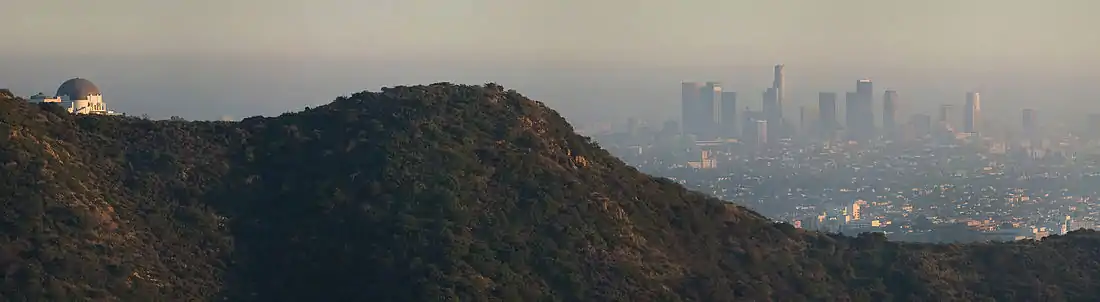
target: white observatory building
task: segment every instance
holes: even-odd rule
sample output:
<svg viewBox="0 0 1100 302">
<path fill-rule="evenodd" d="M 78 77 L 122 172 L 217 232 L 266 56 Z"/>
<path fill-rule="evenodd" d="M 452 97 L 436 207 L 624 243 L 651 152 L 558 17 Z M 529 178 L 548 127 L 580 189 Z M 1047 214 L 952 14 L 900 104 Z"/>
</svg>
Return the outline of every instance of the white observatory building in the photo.
<svg viewBox="0 0 1100 302">
<path fill-rule="evenodd" d="M 47 96 L 41 93 L 31 96 L 29 101 L 33 103 L 56 103 L 69 112 L 75 114 L 92 114 L 115 115 L 115 112 L 108 110 L 100 91 L 92 82 L 82 78 L 74 78 L 64 82 L 57 90 L 56 96 L 52 97 Z"/>
</svg>

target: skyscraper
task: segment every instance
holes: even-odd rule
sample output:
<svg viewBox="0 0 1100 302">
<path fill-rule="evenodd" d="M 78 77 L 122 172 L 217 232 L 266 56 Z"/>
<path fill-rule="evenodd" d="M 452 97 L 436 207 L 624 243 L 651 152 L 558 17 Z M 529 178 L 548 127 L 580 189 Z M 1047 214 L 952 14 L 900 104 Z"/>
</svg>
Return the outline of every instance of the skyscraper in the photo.
<svg viewBox="0 0 1100 302">
<path fill-rule="evenodd" d="M 716 82 L 707 82 L 702 88 L 700 92 L 700 103 L 702 104 L 703 112 L 699 117 L 703 123 L 701 131 L 700 138 L 709 140 L 722 136 L 721 125 L 722 112 L 721 107 L 722 88 L 720 83 Z"/>
<path fill-rule="evenodd" d="M 757 143 L 761 145 L 767 144 L 768 140 L 768 133 L 769 123 L 765 120 L 756 120 L 757 139 Z"/>
<path fill-rule="evenodd" d="M 784 125 L 783 110 L 785 99 L 785 85 L 784 64 L 776 64 L 773 70 L 773 82 L 771 87 L 765 91 L 764 105 L 763 109 L 769 128 L 767 133 L 773 140 L 786 135 L 786 129 L 782 129 Z"/>
<path fill-rule="evenodd" d="M 854 129 L 858 128 L 859 124 L 858 120 L 859 118 L 859 101 L 855 92 L 846 92 L 844 101 L 845 113 L 845 134 L 849 140 L 851 139 L 855 139 L 857 135 Z"/>
<path fill-rule="evenodd" d="M 1023 134 L 1028 142 L 1033 146 L 1037 145 L 1036 143 L 1039 137 L 1038 132 L 1038 119 L 1037 112 L 1033 109 L 1022 109 L 1022 119 L 1021 121 Z"/>
<path fill-rule="evenodd" d="M 954 126 L 954 124 L 951 117 L 953 112 L 953 105 L 947 104 L 941 104 L 939 108 L 939 113 L 936 121 L 950 128 Z"/>
<path fill-rule="evenodd" d="M 883 123 L 884 136 L 892 139 L 897 138 L 898 130 L 898 124 L 896 120 L 897 111 L 898 93 L 893 90 L 887 90 L 884 94 L 882 123 Z"/>
<path fill-rule="evenodd" d="M 873 84 L 870 79 L 862 79 L 857 81 L 856 89 L 857 111 L 857 127 L 854 129 L 858 140 L 869 140 L 874 137 L 875 127 L 873 109 Z"/>
<path fill-rule="evenodd" d="M 763 94 L 763 102 L 762 107 L 764 116 L 764 119 L 768 121 L 767 125 L 769 128 L 767 133 L 773 140 L 781 133 L 778 128 L 782 125 L 781 103 L 779 105 L 778 93 L 778 89 L 773 87 L 765 90 Z"/>
<path fill-rule="evenodd" d="M 820 116 L 819 121 L 820 122 L 819 129 L 821 139 L 826 140 L 830 140 L 835 139 L 834 135 L 835 135 L 837 123 L 836 110 L 836 93 L 824 92 L 820 92 L 818 102 Z"/>
<path fill-rule="evenodd" d="M 692 82 L 682 82 L 682 88 L 681 111 L 681 128 L 684 135 L 700 135 L 702 127 L 700 122 L 700 116 L 703 108 L 700 103 L 700 92 L 703 87 L 702 83 Z"/>
<path fill-rule="evenodd" d="M 723 137 L 727 138 L 736 137 L 738 132 L 737 103 L 737 93 L 732 91 L 723 91 L 721 94 L 721 127 L 723 130 Z"/>
<path fill-rule="evenodd" d="M 741 139 L 749 143 L 753 143 L 757 142 L 757 137 L 758 131 L 756 122 L 763 119 L 763 113 L 760 111 L 752 111 L 746 106 L 742 112 L 742 125 L 741 130 L 742 132 Z"/>
<path fill-rule="evenodd" d="M 964 111 L 963 131 L 967 133 L 977 133 L 978 130 L 977 126 L 980 120 L 980 95 L 976 92 L 968 92 L 966 96 L 966 101 Z"/>
<path fill-rule="evenodd" d="M 863 78 L 865 79 L 858 80 L 856 84 L 857 89 L 856 93 L 865 98 L 869 97 L 873 92 L 873 84 L 871 80 L 867 78 Z"/>
<path fill-rule="evenodd" d="M 782 116 L 782 108 L 784 104 L 785 100 L 785 80 L 784 69 L 785 65 L 780 64 L 774 66 L 773 77 L 773 83 L 772 88 L 776 89 L 776 98 L 777 108 L 779 109 L 780 119 Z"/>
<path fill-rule="evenodd" d="M 1022 129 L 1024 133 L 1032 132 L 1036 129 L 1037 125 L 1037 112 L 1033 109 L 1022 109 Z"/>
</svg>

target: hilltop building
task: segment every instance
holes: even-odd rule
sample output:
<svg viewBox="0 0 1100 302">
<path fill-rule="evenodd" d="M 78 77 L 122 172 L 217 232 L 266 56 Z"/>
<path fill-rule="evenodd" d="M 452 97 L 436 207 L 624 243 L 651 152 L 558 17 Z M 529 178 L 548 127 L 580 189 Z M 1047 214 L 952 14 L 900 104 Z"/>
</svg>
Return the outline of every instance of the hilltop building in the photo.
<svg viewBox="0 0 1100 302">
<path fill-rule="evenodd" d="M 85 79 L 79 78 L 73 78 L 62 83 L 56 92 L 55 96 L 47 96 L 41 92 L 29 98 L 31 103 L 56 103 L 69 112 L 75 114 L 94 114 L 113 115 L 118 114 L 107 108 L 100 91 L 93 83 Z"/>
</svg>

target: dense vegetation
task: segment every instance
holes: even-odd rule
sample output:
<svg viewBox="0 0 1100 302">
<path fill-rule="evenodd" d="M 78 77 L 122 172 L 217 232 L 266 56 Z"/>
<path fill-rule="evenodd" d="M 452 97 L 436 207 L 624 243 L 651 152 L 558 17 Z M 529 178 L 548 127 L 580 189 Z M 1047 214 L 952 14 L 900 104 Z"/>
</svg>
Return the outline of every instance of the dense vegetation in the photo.
<svg viewBox="0 0 1100 302">
<path fill-rule="evenodd" d="M 639 173 L 579 135 L 553 110 L 497 85 L 471 86 L 436 84 L 358 93 L 323 106 L 272 118 L 252 118 L 239 122 L 152 121 L 133 117 L 72 116 L 51 105 L 35 105 L 0 94 L 0 301 L 204 301 L 986 301 L 1096 301 L 1100 295 L 1100 235 L 1086 231 L 1036 242 L 970 245 L 926 245 L 886 242 L 881 235 L 866 234 L 853 238 L 806 232 L 770 221 L 746 209 L 690 192 L 671 182 Z"/>
</svg>

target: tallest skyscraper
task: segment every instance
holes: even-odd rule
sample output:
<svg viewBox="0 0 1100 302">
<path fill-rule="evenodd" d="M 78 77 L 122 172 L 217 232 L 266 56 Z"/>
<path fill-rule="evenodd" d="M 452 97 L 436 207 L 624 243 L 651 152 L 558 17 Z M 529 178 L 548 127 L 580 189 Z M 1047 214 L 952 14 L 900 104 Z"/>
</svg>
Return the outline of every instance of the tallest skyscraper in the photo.
<svg viewBox="0 0 1100 302">
<path fill-rule="evenodd" d="M 773 83 L 772 87 L 765 92 L 763 108 L 767 123 L 767 134 L 774 142 L 785 133 L 782 128 L 784 124 L 782 115 L 783 111 L 783 104 L 785 99 L 784 80 L 784 65 L 780 64 L 774 66 Z"/>
<path fill-rule="evenodd" d="M 775 88 L 776 92 L 776 96 L 777 102 L 781 108 L 784 101 L 785 94 L 784 85 L 785 80 L 784 75 L 784 64 L 774 65 L 773 84 L 772 88 Z"/>
</svg>

